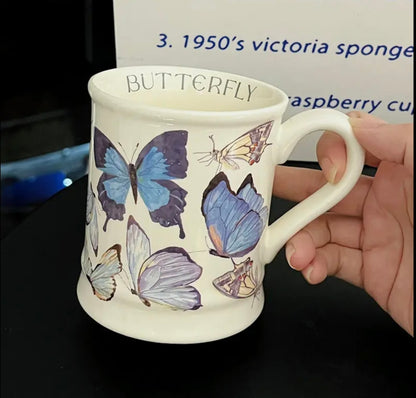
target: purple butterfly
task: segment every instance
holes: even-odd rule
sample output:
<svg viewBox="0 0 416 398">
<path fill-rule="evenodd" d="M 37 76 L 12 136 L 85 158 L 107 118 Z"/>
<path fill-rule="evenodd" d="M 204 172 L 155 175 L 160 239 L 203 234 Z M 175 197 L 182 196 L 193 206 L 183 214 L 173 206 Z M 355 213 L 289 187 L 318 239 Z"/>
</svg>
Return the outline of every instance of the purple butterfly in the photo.
<svg viewBox="0 0 416 398">
<path fill-rule="evenodd" d="M 152 302 L 168 306 L 173 309 L 188 310 L 195 310 L 201 307 L 201 297 L 199 291 L 189 284 L 194 282 L 201 276 L 202 268 L 193 261 L 184 249 L 177 247 L 168 247 L 151 254 L 150 242 L 146 234 L 131 215 L 128 220 L 127 239 L 127 254 L 130 277 L 132 285 L 131 292 L 139 297 L 146 306 L 150 307 Z"/>
<path fill-rule="evenodd" d="M 97 187 L 98 191 L 98 198 L 107 217 L 103 227 L 105 232 L 109 219 L 122 220 L 125 212 L 125 204 L 128 193 L 131 188 L 135 204 L 139 193 L 150 214 L 152 221 L 166 227 L 178 225 L 180 230 L 180 239 L 185 237 L 180 214 L 184 211 L 186 191 L 170 180 L 185 178 L 188 165 L 186 155 L 187 131 L 180 130 L 176 131 L 168 131 L 154 138 L 143 148 L 134 164 L 128 164 L 120 153 L 111 142 L 99 129 L 95 127 L 94 134 L 94 150 L 95 164 L 103 173 L 99 180 Z"/>
</svg>

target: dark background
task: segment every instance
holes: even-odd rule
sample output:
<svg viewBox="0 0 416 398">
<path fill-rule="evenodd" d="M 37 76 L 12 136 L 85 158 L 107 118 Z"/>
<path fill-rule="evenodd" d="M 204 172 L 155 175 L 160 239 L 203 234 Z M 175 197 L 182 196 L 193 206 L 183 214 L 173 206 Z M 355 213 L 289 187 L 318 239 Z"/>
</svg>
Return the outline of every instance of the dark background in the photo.
<svg viewBox="0 0 416 398">
<path fill-rule="evenodd" d="M 1 52 L 2 56 L 1 115 L 1 164 L 30 158 L 87 143 L 90 138 L 90 98 L 87 91 L 87 81 L 94 73 L 116 66 L 113 9 L 112 0 L 67 0 L 17 1 L 7 0 L 1 2 Z M 34 203 L 27 206 L 2 206 L 1 217 L 2 224 L 1 235 L 5 236 L 40 204 Z M 2 190 L 7 181 L 2 181 Z"/>
</svg>

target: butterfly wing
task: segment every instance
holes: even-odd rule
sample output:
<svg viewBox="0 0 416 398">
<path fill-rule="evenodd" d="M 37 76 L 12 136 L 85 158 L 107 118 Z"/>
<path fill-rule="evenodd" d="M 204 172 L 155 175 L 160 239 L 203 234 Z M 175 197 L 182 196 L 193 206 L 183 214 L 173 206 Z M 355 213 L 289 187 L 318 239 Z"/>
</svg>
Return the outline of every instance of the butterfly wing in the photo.
<svg viewBox="0 0 416 398">
<path fill-rule="evenodd" d="M 86 222 L 91 244 L 93 248 L 95 255 L 97 255 L 98 249 L 98 221 L 96 205 L 96 198 L 92 188 L 91 183 L 88 188 L 87 197 L 87 209 Z"/>
<path fill-rule="evenodd" d="M 226 146 L 221 150 L 218 158 L 221 164 L 232 169 L 238 169 L 239 167 L 236 160 L 242 160 L 252 165 L 260 160 L 261 156 L 268 145 L 267 141 L 274 121 L 270 121 L 252 129 L 235 140 Z"/>
<path fill-rule="evenodd" d="M 92 270 L 92 264 L 90 259 L 88 255 L 88 252 L 86 248 L 86 241 L 85 241 L 81 256 L 81 266 L 84 273 L 88 278 L 91 274 Z"/>
<path fill-rule="evenodd" d="M 141 267 L 147 258 L 149 258 L 151 252 L 150 246 L 150 242 L 146 234 L 131 215 L 128 220 L 128 224 L 126 242 L 126 248 L 129 270 L 133 286 L 134 293 L 138 294 L 138 287 L 137 283 Z"/>
<path fill-rule="evenodd" d="M 267 210 L 260 209 L 260 213 L 257 212 L 259 201 L 252 196 L 252 191 L 243 191 L 243 189 L 246 185 L 250 185 L 250 189 L 253 190 L 256 197 L 261 196 L 255 192 L 252 182 L 251 175 L 247 176 L 239 190 L 244 192 L 240 196 L 234 193 L 230 188 L 228 179 L 224 173 L 218 173 L 211 181 L 203 195 L 202 210 L 210 238 L 218 255 L 225 257 L 242 257 L 255 247 L 265 226 L 263 215 Z M 257 205 L 255 209 L 252 208 L 253 202 Z M 250 202 L 246 201 L 246 197 L 250 197 Z"/>
<path fill-rule="evenodd" d="M 253 211 L 247 211 L 240 219 L 234 230 L 229 233 L 227 241 L 227 252 L 229 253 L 229 257 L 242 257 L 254 249 L 258 242 L 262 233 L 264 226 L 258 214 Z"/>
<path fill-rule="evenodd" d="M 183 213 L 186 203 L 185 199 L 187 192 L 172 181 L 165 181 L 161 180 L 157 183 L 164 188 L 169 194 L 169 198 L 168 202 L 160 207 L 160 208 L 150 212 L 150 214 L 152 221 L 166 227 L 177 225 L 179 228 L 179 236 L 181 239 L 185 238 L 185 232 L 182 224 L 181 213 Z"/>
<path fill-rule="evenodd" d="M 180 239 L 185 237 L 182 225 L 181 214 L 184 210 L 186 203 L 185 199 L 187 192 L 171 180 L 179 178 L 185 178 L 188 165 L 186 155 L 187 131 L 179 130 L 177 131 L 168 131 L 156 137 L 145 146 L 141 152 L 135 164 L 137 171 L 137 185 L 139 193 L 150 213 L 151 219 L 161 225 L 166 227 L 178 225 L 180 230 Z"/>
<path fill-rule="evenodd" d="M 94 205 L 94 207 L 90 224 L 88 225 L 89 235 L 92 247 L 95 254 L 97 257 L 98 249 L 98 240 L 99 242 L 98 236 L 99 232 L 98 231 L 98 219 L 96 210 Z"/>
<path fill-rule="evenodd" d="M 186 147 L 188 135 L 188 132 L 184 130 L 177 130 L 175 131 L 168 131 L 156 137 L 145 146 L 139 155 L 135 165 L 137 169 L 138 166 L 152 149 L 153 147 L 158 153 L 162 154 L 165 166 L 158 165 L 155 169 L 163 175 L 164 180 L 168 175 L 169 179 L 185 178 L 188 165 Z"/>
<path fill-rule="evenodd" d="M 88 187 L 87 194 L 87 200 L 86 219 L 86 225 L 88 225 L 91 221 L 93 215 L 93 211 L 94 203 L 95 196 L 92 189 L 92 184 L 90 183 Z"/>
<path fill-rule="evenodd" d="M 239 137 L 230 143 L 221 150 L 218 157 L 220 163 L 227 168 L 235 170 L 240 168 L 236 160 L 241 160 L 246 162 L 250 162 L 250 148 L 251 144 L 250 135 L 246 133 Z"/>
<path fill-rule="evenodd" d="M 268 224 L 268 210 L 266 206 L 264 206 L 264 200 L 262 196 L 258 194 L 254 186 L 251 174 L 249 174 L 245 179 L 241 185 L 237 192 L 237 197 L 243 199 L 248 205 L 250 209 L 257 213 L 260 217 L 264 226 Z"/>
<path fill-rule="evenodd" d="M 169 247 L 155 253 L 145 261 L 140 273 L 138 283 L 140 297 L 146 305 L 150 306 L 150 301 L 169 306 L 174 309 L 189 310 L 195 310 L 201 307 L 201 297 L 199 291 L 189 284 L 197 280 L 200 276 L 202 272 L 202 268 L 193 261 L 184 249 L 177 247 Z"/>
<path fill-rule="evenodd" d="M 234 257 L 240 257 L 248 253 L 256 246 L 267 223 L 268 215 L 268 210 L 266 206 L 263 206 L 264 200 L 260 194 L 259 195 L 254 187 L 251 173 L 249 174 L 242 183 L 237 192 L 236 198 L 245 204 L 241 205 L 234 210 L 241 216 L 235 228 L 230 232 L 228 240 L 228 249 L 231 253 L 235 253 Z"/>
<path fill-rule="evenodd" d="M 250 157 L 249 164 L 252 165 L 255 163 L 259 162 L 260 159 L 266 147 L 272 144 L 266 143 L 273 125 L 273 121 L 270 121 L 256 127 L 248 132 L 250 136 L 251 143 L 250 152 Z"/>
<path fill-rule="evenodd" d="M 116 288 L 116 282 L 114 276 L 121 272 L 122 266 L 120 256 L 121 246 L 117 244 L 107 250 L 102 256 L 99 263 L 91 272 L 87 277 L 92 287 L 94 294 L 100 299 L 106 301 L 111 300 L 114 295 Z"/>
<path fill-rule="evenodd" d="M 253 261 L 249 258 L 239 264 L 236 264 L 233 270 L 226 273 L 218 278 L 214 279 L 213 284 L 221 293 L 231 298 L 245 298 L 250 296 L 256 292 L 257 284 L 252 275 L 252 269 Z"/>
<path fill-rule="evenodd" d="M 239 218 L 238 210 L 232 209 L 238 204 L 236 199 L 230 189 L 228 180 L 224 173 L 220 173 L 213 178 L 205 191 L 203 195 L 202 210 L 210 238 L 215 248 L 217 254 L 224 257 L 231 256 L 227 249 L 227 243 L 229 234 L 235 227 Z"/>
<path fill-rule="evenodd" d="M 123 216 L 125 212 L 125 203 L 127 195 L 131 186 L 131 182 L 128 165 L 119 152 L 107 137 L 95 126 L 94 133 L 94 154 L 95 164 L 103 173 L 99 180 L 97 187 L 98 193 L 98 198 L 107 217 L 103 227 L 105 232 L 108 219 L 123 220 Z"/>
</svg>

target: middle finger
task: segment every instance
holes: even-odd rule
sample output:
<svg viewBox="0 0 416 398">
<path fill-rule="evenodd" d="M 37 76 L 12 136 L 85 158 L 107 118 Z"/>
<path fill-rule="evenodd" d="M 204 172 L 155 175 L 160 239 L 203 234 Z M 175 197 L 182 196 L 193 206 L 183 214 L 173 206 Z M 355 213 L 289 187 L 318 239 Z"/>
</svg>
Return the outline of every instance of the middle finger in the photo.
<svg viewBox="0 0 416 398">
<path fill-rule="evenodd" d="M 299 202 L 305 199 L 324 185 L 326 181 L 322 171 L 318 170 L 303 168 L 284 166 L 278 165 L 275 170 L 273 189 L 273 194 L 280 198 L 292 201 Z M 354 187 L 347 196 L 330 210 L 337 213 L 353 216 L 361 216 L 364 203 L 372 182 L 372 177 L 362 175 L 359 179 Z"/>
</svg>

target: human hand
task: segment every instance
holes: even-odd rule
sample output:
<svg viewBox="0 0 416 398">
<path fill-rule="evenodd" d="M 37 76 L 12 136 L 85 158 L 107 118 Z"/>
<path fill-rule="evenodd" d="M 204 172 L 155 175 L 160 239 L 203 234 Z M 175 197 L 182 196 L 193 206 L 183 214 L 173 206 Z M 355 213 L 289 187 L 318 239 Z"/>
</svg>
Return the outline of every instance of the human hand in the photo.
<svg viewBox="0 0 416 398">
<path fill-rule="evenodd" d="M 413 124 L 389 124 L 371 115 L 359 112 L 350 112 L 350 121 L 357 139 L 366 151 L 366 164 L 377 168 L 375 177 L 361 176 L 353 190 L 339 203 L 328 212 L 312 222 L 290 239 L 286 245 L 286 257 L 291 267 L 302 272 L 306 280 L 312 284 L 320 283 L 329 275 L 336 276 L 364 289 L 402 327 L 413 336 Z M 276 167 L 273 192 L 275 196 L 294 201 L 301 201 L 328 181 L 335 184 L 345 171 L 346 153 L 344 141 L 335 133 L 325 132 L 319 141 L 317 148 L 317 155 L 322 171 L 281 166 Z"/>
</svg>

